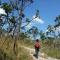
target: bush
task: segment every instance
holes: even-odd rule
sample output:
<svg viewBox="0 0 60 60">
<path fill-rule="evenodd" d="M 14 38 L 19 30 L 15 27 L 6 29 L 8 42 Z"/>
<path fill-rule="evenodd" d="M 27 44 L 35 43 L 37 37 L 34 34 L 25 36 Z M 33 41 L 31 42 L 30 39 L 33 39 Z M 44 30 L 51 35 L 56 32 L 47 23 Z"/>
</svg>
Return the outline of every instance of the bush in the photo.
<svg viewBox="0 0 60 60">
<path fill-rule="evenodd" d="M 11 57 L 6 54 L 8 53 L 5 53 L 1 48 L 0 51 L 0 60 L 12 60 L 12 58 Z"/>
</svg>

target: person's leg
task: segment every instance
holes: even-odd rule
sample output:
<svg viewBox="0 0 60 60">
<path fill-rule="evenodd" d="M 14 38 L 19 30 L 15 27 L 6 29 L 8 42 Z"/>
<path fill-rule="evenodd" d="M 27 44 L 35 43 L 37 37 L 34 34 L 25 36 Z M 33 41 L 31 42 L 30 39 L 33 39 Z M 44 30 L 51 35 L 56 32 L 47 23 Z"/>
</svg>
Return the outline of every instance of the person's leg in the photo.
<svg viewBox="0 0 60 60">
<path fill-rule="evenodd" d="M 36 58 L 38 58 L 38 52 L 39 52 L 37 47 L 36 50 Z"/>
<path fill-rule="evenodd" d="M 38 58 L 38 54 L 39 50 L 38 48 L 35 48 L 35 54 L 32 56 L 36 56 L 34 57 Z"/>
</svg>

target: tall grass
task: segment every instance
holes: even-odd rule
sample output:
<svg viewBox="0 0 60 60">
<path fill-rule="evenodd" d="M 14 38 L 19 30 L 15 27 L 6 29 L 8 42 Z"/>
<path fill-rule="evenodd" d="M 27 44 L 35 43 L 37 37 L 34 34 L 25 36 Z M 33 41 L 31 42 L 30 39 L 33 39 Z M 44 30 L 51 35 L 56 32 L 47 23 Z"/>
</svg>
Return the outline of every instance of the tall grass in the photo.
<svg viewBox="0 0 60 60">
<path fill-rule="evenodd" d="M 47 54 L 47 55 L 55 58 L 60 59 L 60 49 L 57 42 L 57 45 L 56 42 L 54 44 L 52 40 L 52 43 L 50 42 L 51 43 L 47 42 L 48 44 L 45 43 L 45 41 L 42 42 L 42 47 L 41 51 L 42 51 Z"/>
<path fill-rule="evenodd" d="M 29 52 L 28 52 L 23 48 L 20 47 L 20 58 L 18 59 L 23 60 L 34 60 L 32 59 L 34 58 L 30 57 Z M 22 54 L 22 52 L 23 52 L 23 53 Z"/>
<path fill-rule="evenodd" d="M 20 44 L 25 46 L 28 47 L 33 48 L 34 46 L 34 41 L 33 41 L 29 39 L 23 39 L 25 40 L 20 40 Z"/>
<path fill-rule="evenodd" d="M 26 50 L 22 48 L 21 48 L 20 44 L 21 46 L 21 43 L 25 44 L 24 43 L 17 39 L 17 45 L 16 50 L 16 54 L 14 54 L 13 46 L 14 44 L 14 39 L 11 37 L 1 37 L 0 40 L 0 60 L 32 60 L 32 56 L 31 58 L 30 56 Z M 19 46 L 18 47 L 18 45 L 19 45 Z"/>
</svg>

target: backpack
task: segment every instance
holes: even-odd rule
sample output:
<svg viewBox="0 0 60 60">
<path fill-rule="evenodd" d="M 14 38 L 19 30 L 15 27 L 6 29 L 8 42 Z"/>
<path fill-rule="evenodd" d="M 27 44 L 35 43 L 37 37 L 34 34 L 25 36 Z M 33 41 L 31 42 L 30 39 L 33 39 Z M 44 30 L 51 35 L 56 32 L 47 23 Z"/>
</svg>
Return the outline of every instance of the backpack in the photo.
<svg viewBox="0 0 60 60">
<path fill-rule="evenodd" d="M 35 43 L 35 48 L 40 48 L 40 43 L 38 42 Z"/>
</svg>

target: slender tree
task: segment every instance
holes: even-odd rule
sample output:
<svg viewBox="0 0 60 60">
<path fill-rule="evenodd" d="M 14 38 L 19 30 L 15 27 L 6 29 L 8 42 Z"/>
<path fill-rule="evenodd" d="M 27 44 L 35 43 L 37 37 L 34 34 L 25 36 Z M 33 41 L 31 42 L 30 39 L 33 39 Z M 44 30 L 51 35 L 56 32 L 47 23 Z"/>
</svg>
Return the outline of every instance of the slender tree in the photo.
<svg viewBox="0 0 60 60">
<path fill-rule="evenodd" d="M 33 0 L 9 0 L 11 5 L 14 10 L 17 10 L 18 14 L 18 18 L 19 22 L 18 25 L 19 23 L 19 35 L 20 33 L 21 28 L 22 20 L 24 17 L 25 16 L 23 12 L 24 12 L 25 7 L 26 7 L 32 3 L 33 3 Z"/>
<path fill-rule="evenodd" d="M 41 29 L 40 34 L 40 38 L 41 40 L 45 40 L 46 38 L 45 34 Z"/>
<path fill-rule="evenodd" d="M 3 3 L 2 6 L 3 10 L 4 9 L 7 14 L 7 21 L 8 19 L 9 12 L 10 14 L 12 10 L 11 6 L 6 3 Z"/>
<path fill-rule="evenodd" d="M 59 31 L 58 32 L 58 37 L 60 33 L 59 34 L 60 31 L 56 29 L 60 27 L 60 15 L 59 15 L 55 18 L 54 22 L 55 20 L 55 26 L 54 24 L 55 30 Z"/>
<path fill-rule="evenodd" d="M 60 14 L 59 17 L 58 15 L 54 21 L 55 21 L 55 27 L 56 27 L 60 26 Z"/>
<path fill-rule="evenodd" d="M 49 24 L 47 28 L 48 32 L 47 30 L 47 35 L 52 35 L 54 32 L 54 27 L 50 25 Z"/>
<path fill-rule="evenodd" d="M 28 30 L 28 33 L 33 35 L 34 40 L 35 40 L 39 33 L 38 29 L 36 28 L 38 27 L 33 26 L 32 28 Z"/>
</svg>

